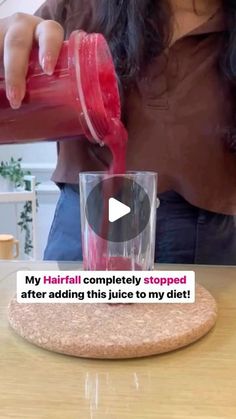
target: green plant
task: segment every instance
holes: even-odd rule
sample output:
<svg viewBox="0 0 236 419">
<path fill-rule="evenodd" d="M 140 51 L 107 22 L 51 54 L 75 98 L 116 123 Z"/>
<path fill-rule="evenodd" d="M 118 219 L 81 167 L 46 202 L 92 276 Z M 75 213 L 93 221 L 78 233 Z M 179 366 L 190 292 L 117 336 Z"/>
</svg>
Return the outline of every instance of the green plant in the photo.
<svg viewBox="0 0 236 419">
<path fill-rule="evenodd" d="M 25 190 L 30 190 L 30 182 L 27 180 L 25 180 L 25 176 L 31 175 L 30 171 L 23 170 L 21 166 L 22 158 L 15 160 L 12 156 L 9 162 L 1 162 L 0 167 L 0 174 L 3 178 L 8 179 L 13 183 L 16 188 L 25 186 Z M 21 230 L 25 235 L 24 251 L 28 256 L 33 248 L 30 225 L 32 222 L 32 202 L 26 201 L 20 213 L 20 221 L 16 224 L 18 224 Z M 38 209 L 38 200 L 36 200 L 36 205 Z M 36 183 L 37 186 L 40 183 Z"/>
<path fill-rule="evenodd" d="M 24 186 L 24 176 L 26 175 L 30 175 L 30 171 L 24 171 L 21 167 L 21 163 L 22 159 L 20 158 L 16 160 L 15 159 L 11 157 L 10 161 L 8 162 L 4 162 L 2 161 L 0 165 L 0 174 L 3 178 L 8 179 L 17 187 Z"/>
<path fill-rule="evenodd" d="M 31 231 L 29 225 L 32 221 L 32 215 L 31 217 L 32 211 L 32 203 L 28 200 L 24 205 L 22 210 L 20 214 L 20 220 L 18 223 L 21 229 L 21 232 L 25 232 L 25 236 L 24 251 L 28 256 L 33 248 L 31 235 Z"/>
</svg>

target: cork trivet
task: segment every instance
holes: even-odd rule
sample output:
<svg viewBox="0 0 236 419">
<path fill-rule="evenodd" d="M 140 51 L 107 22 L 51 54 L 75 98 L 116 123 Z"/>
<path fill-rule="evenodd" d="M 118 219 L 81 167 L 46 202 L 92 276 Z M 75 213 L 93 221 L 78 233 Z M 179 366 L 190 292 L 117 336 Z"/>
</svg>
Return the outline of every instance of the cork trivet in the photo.
<svg viewBox="0 0 236 419">
<path fill-rule="evenodd" d="M 130 358 L 148 356 L 174 350 L 187 345 L 197 340 L 207 333 L 214 326 L 216 319 L 216 303 L 212 296 L 202 287 L 198 285 L 196 289 L 196 302 L 192 304 L 123 304 L 119 305 L 95 304 L 20 304 L 14 298 L 9 304 L 9 322 L 13 329 L 21 336 L 36 345 L 51 351 L 79 357 L 111 359 L 120 358 Z"/>
</svg>

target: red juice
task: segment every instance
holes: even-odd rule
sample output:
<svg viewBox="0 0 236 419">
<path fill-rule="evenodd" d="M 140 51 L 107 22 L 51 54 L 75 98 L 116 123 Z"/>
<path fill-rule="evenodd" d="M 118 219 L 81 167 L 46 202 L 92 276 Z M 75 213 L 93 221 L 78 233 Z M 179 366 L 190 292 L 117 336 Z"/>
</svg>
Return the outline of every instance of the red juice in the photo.
<svg viewBox="0 0 236 419">
<path fill-rule="evenodd" d="M 126 173 L 126 154 L 127 146 L 128 134 L 124 126 L 119 119 L 112 118 L 110 122 L 110 132 L 104 139 L 104 144 L 110 149 L 112 156 L 112 162 L 108 172 L 112 175 L 122 174 Z"/>
<path fill-rule="evenodd" d="M 109 271 L 123 271 L 140 270 L 141 272 L 142 268 L 139 264 L 133 262 L 131 258 L 121 257 L 117 257 L 113 256 L 108 258 L 103 256 L 100 259 L 94 260 L 93 259 L 94 265 L 93 267 L 90 263 L 90 270 L 104 271 L 108 270 Z M 85 266 L 86 268 L 86 264 L 85 262 Z"/>
</svg>

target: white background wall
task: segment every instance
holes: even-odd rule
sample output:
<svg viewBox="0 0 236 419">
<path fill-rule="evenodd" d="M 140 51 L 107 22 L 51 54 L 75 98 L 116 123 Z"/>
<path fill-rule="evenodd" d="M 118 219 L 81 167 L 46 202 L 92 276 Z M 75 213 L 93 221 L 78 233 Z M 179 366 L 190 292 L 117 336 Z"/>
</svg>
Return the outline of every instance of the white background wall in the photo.
<svg viewBox="0 0 236 419">
<path fill-rule="evenodd" d="M 16 145 L 0 146 L 0 161 L 8 161 L 12 155 L 15 159 L 21 157 L 23 160 L 23 166 L 30 170 L 33 174 L 37 176 L 37 180 L 41 182 L 38 193 L 39 205 L 39 209 L 37 219 L 37 229 L 36 233 L 37 239 L 37 259 L 41 259 L 46 244 L 48 233 L 52 220 L 58 196 L 58 189 L 49 181 L 57 160 L 56 151 L 56 143 L 40 143 L 31 145 Z M 33 14 L 44 1 L 42 0 L 6 0 L 0 7 L 0 19 L 18 12 L 24 12 Z M 9 233 L 17 236 L 16 219 L 16 215 L 14 205 L 4 204 L 0 204 L 0 233 Z M 22 250 L 20 255 L 23 257 Z M 23 239 L 20 235 L 21 242 Z M 1 5 L 2 0 L 0 0 Z M 23 247 L 21 243 L 21 248 Z"/>
</svg>

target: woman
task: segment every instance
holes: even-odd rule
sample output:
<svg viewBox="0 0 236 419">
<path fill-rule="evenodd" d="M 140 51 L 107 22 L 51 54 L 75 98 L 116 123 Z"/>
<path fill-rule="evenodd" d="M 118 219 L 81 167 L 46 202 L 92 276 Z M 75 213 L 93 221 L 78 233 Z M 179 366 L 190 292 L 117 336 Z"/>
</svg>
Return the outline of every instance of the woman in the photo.
<svg viewBox="0 0 236 419">
<path fill-rule="evenodd" d="M 2 21 L 0 25 L 0 50 L 4 50 L 4 61 L 7 84 L 7 96 L 13 108 L 19 108 L 25 93 L 25 77 L 30 49 L 35 40 L 39 43 L 41 64 L 46 73 L 52 74 L 63 38 L 63 27 L 66 39 L 75 28 L 104 33 L 110 45 L 123 91 L 124 120 L 129 134 L 127 168 L 134 170 L 153 170 L 159 173 L 159 194 L 161 205 L 157 213 L 157 228 L 156 257 L 159 262 L 171 263 L 236 264 L 236 141 L 235 132 L 236 118 L 235 114 L 236 42 L 235 28 L 236 22 L 236 1 L 230 0 L 170 0 L 116 0 L 48 0 L 40 9 L 35 16 L 17 15 Z M 92 144 L 82 137 L 78 142 L 65 142 L 60 144 L 58 162 L 53 178 L 61 187 L 61 193 L 45 253 L 45 259 L 70 260 L 81 260 L 78 188 L 78 171 L 106 170 L 109 165 L 110 157 L 108 150 Z"/>
</svg>

